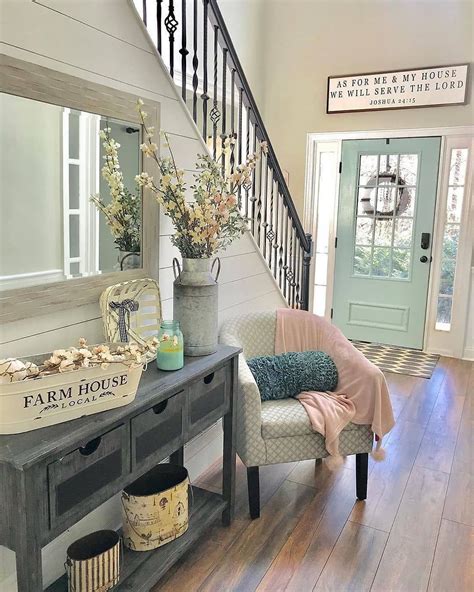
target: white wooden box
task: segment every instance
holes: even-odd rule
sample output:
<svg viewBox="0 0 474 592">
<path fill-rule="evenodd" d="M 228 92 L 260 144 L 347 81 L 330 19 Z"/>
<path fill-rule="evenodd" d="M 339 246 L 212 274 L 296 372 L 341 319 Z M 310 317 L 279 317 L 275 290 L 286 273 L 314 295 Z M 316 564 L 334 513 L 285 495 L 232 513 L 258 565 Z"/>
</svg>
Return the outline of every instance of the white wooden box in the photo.
<svg viewBox="0 0 474 592">
<path fill-rule="evenodd" d="M 105 370 L 99 366 L 4 384 L 0 384 L 0 434 L 16 434 L 64 422 L 73 419 L 126 405 L 134 400 L 144 365 L 131 367 L 121 363 L 111 363 Z M 49 354 L 22 359 L 37 363 L 47 358 Z"/>
</svg>

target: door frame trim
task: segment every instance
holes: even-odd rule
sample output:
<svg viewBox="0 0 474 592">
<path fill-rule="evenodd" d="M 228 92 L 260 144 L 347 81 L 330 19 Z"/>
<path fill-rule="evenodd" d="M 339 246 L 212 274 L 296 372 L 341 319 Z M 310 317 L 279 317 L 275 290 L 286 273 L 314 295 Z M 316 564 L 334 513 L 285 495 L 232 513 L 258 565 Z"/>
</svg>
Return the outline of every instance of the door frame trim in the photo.
<svg viewBox="0 0 474 592">
<path fill-rule="evenodd" d="M 335 150 L 337 167 L 341 159 L 342 142 L 346 140 L 391 139 L 398 138 L 402 139 L 422 137 L 441 137 L 440 160 L 439 160 L 436 204 L 441 203 L 441 193 L 443 189 L 443 176 L 445 172 L 442 165 L 445 161 L 447 137 L 474 137 L 474 126 L 451 126 L 452 127 L 417 128 L 382 130 L 366 130 L 339 132 L 307 133 L 304 201 L 304 228 L 311 233 L 316 245 L 317 217 L 317 201 L 319 180 L 316 174 L 321 145 L 331 143 Z M 330 320 L 333 298 L 335 263 L 335 243 L 340 182 L 340 174 L 336 178 L 333 213 L 329 235 L 328 263 L 327 274 L 325 317 Z M 433 302 L 437 296 L 434 292 L 437 283 L 435 280 L 440 262 L 434 259 L 431 270 L 428 288 L 428 297 L 425 316 L 425 324 L 423 344 L 423 351 L 428 351 L 430 338 L 430 321 Z M 442 214 L 436 205 L 435 211 L 432 254 L 438 252 L 440 218 Z M 315 258 L 313 256 L 310 274 L 310 290 L 309 301 L 313 303 L 314 291 Z"/>
</svg>

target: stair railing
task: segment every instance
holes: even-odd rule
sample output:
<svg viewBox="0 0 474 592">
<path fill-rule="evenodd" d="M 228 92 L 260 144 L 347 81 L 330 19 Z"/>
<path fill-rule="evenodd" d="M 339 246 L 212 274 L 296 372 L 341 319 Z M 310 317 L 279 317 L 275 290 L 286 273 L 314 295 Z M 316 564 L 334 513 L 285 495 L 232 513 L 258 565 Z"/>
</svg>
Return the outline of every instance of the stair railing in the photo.
<svg viewBox="0 0 474 592">
<path fill-rule="evenodd" d="M 262 141 L 267 144 L 268 152 L 261 157 L 253 175 L 251 185 L 239 190 L 238 198 L 242 213 L 249 221 L 249 228 L 285 298 L 291 307 L 309 310 L 309 288 L 312 247 L 311 235 L 305 233 L 271 142 L 216 0 L 141 0 L 134 0 L 150 33 L 155 39 L 157 48 L 181 92 L 182 97 L 215 158 L 221 157 L 223 169 L 227 167 L 232 172 Z M 225 138 L 233 138 L 230 154 L 219 156 Z"/>
</svg>

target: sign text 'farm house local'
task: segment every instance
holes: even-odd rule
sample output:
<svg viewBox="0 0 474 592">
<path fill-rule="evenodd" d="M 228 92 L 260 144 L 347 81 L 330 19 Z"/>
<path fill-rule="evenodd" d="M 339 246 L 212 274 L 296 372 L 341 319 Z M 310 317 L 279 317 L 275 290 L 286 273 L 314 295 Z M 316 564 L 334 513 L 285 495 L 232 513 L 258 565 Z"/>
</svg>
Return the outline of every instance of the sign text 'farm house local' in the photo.
<svg viewBox="0 0 474 592">
<path fill-rule="evenodd" d="M 355 111 L 359 111 L 448 105 L 465 103 L 468 68 L 468 64 L 439 67 L 421 68 L 409 70 L 381 72 L 346 76 L 328 77 L 327 113 L 333 113 Z"/>
</svg>

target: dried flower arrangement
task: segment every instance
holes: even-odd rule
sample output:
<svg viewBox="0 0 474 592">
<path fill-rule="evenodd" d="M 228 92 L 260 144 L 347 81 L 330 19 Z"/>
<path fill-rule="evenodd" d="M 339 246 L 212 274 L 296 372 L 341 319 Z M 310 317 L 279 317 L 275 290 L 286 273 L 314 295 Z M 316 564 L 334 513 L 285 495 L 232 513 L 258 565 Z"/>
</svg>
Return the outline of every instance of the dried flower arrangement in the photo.
<svg viewBox="0 0 474 592">
<path fill-rule="evenodd" d="M 131 344 L 119 344 L 87 346 L 86 339 L 80 338 L 78 347 L 73 346 L 66 349 L 55 350 L 50 357 L 44 360 L 41 364 L 37 365 L 30 361 L 24 362 L 15 358 L 0 359 L 0 384 L 15 382 L 99 366 L 105 370 L 110 364 L 118 363 L 126 365 L 132 368 L 143 364 L 145 353 L 150 352 L 155 352 L 159 345 L 158 339 L 154 338 L 145 345 Z"/>
<path fill-rule="evenodd" d="M 252 175 L 261 152 L 267 154 L 267 146 L 265 142 L 261 143 L 257 152 L 249 155 L 245 163 L 238 165 L 232 173 L 223 175 L 222 166 L 208 155 L 199 155 L 194 176 L 194 184 L 190 186 L 193 194 L 193 200 L 186 200 L 187 187 L 184 181 L 184 170 L 178 169 L 166 134 L 164 134 L 171 157 L 158 157 L 158 145 L 153 140 L 155 129 L 146 123 L 147 115 L 143 108 L 144 103 L 140 98 L 137 102 L 137 108 L 145 133 L 145 142 L 140 146 L 143 154 L 157 163 L 161 176 L 157 182 L 146 171 L 136 176 L 137 185 L 151 190 L 166 215 L 170 217 L 176 230 L 171 240 L 184 258 L 208 258 L 217 252 L 226 248 L 234 239 L 245 231 L 247 222 L 241 214 L 237 197 L 238 187 L 250 188 L 252 184 Z M 224 141 L 223 154 L 228 154 L 232 149 L 236 139 L 228 138 Z"/>
<path fill-rule="evenodd" d="M 109 204 L 98 194 L 90 197 L 91 201 L 105 217 L 106 222 L 110 229 L 116 246 L 120 251 L 138 253 L 140 252 L 141 223 L 141 209 L 140 188 L 138 184 L 134 193 L 130 192 L 123 184 L 123 174 L 120 169 L 118 151 L 120 144 L 110 136 L 111 129 L 107 127 L 98 133 L 103 142 L 105 163 L 101 170 L 102 177 L 108 183 L 111 199 Z"/>
</svg>

